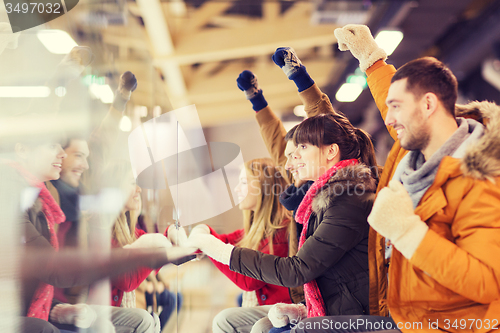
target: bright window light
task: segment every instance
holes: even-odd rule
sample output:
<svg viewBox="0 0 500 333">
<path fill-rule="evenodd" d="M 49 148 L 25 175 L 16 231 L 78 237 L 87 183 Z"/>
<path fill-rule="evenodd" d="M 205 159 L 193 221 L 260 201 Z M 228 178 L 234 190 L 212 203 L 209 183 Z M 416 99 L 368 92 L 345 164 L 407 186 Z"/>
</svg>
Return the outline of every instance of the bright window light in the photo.
<svg viewBox="0 0 500 333">
<path fill-rule="evenodd" d="M 358 84 L 354 83 L 344 83 L 339 89 L 335 95 L 336 99 L 340 102 L 352 102 L 356 100 L 363 90 L 362 86 Z"/>
<path fill-rule="evenodd" d="M 388 54 L 386 55 L 391 55 L 403 39 L 403 34 L 401 31 L 393 30 L 381 30 L 375 38 L 376 43 Z"/>
<path fill-rule="evenodd" d="M 99 99 L 104 103 L 108 104 L 113 102 L 114 98 L 114 94 L 109 85 L 99 85 L 94 83 L 89 86 L 89 87 L 91 93 L 95 98 Z"/>
<path fill-rule="evenodd" d="M 48 97 L 50 94 L 50 88 L 43 86 L 0 86 L 0 98 L 33 98 Z"/>
<path fill-rule="evenodd" d="M 130 132 L 132 128 L 132 123 L 130 118 L 126 115 L 121 118 L 119 125 L 120 130 L 124 131 L 125 132 Z"/>
<path fill-rule="evenodd" d="M 66 54 L 70 52 L 73 47 L 77 46 L 77 43 L 73 40 L 69 34 L 61 30 L 54 29 L 52 30 L 41 30 L 37 32 L 37 36 L 41 43 L 46 47 L 49 52 L 56 54 Z"/>
</svg>

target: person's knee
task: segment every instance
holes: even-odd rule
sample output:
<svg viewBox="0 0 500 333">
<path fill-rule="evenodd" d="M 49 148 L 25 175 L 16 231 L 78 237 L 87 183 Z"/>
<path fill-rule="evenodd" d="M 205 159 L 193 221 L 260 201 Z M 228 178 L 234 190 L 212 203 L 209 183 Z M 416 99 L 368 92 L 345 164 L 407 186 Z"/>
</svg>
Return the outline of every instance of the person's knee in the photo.
<svg viewBox="0 0 500 333">
<path fill-rule="evenodd" d="M 21 332 L 30 333 L 60 333 L 60 330 L 56 327 L 47 321 L 41 319 L 28 317 L 23 317 L 21 320 Z"/>
<path fill-rule="evenodd" d="M 154 333 L 159 332 L 159 327 L 156 326 L 155 320 L 151 314 L 143 309 L 131 308 L 127 308 L 127 323 L 121 323 L 121 326 L 129 326 L 134 328 L 134 333 Z"/>
<path fill-rule="evenodd" d="M 214 317 L 213 321 L 212 326 L 213 333 L 232 333 L 236 332 L 235 328 L 232 326 L 228 319 L 230 317 L 231 313 L 231 309 L 225 309 L 221 311 Z"/>
<path fill-rule="evenodd" d="M 150 313 L 143 309 L 133 309 L 135 313 L 134 315 L 136 320 L 138 324 L 136 331 L 136 333 L 152 333 L 156 332 L 155 329 L 156 325 L 155 321 L 153 317 Z"/>
<path fill-rule="evenodd" d="M 266 333 L 271 332 L 269 331 L 273 329 L 273 325 L 267 316 L 259 320 L 253 325 L 251 330 L 250 333 Z"/>
</svg>

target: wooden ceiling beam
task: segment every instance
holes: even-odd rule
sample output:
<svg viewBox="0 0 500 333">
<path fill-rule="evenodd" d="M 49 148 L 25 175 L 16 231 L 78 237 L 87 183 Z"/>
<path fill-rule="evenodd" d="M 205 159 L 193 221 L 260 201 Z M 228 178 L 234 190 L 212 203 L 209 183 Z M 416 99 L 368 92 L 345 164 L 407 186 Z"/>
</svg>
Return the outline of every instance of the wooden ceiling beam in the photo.
<svg viewBox="0 0 500 333">
<path fill-rule="evenodd" d="M 337 25 L 311 26 L 307 20 L 299 21 L 284 21 L 279 24 L 259 21 L 254 23 L 251 28 L 227 29 L 211 29 L 181 38 L 175 48 L 175 52 L 167 56 L 159 56 L 155 58 L 155 63 L 160 64 L 164 61 L 173 61 L 181 65 L 227 60 L 271 54 L 280 46 L 292 46 L 297 50 L 319 46 L 330 45 L 337 42 L 333 32 Z"/>
<path fill-rule="evenodd" d="M 276 21 L 280 16 L 281 7 L 281 3 L 279 2 L 264 2 L 262 6 L 264 20 L 269 21 Z"/>
<path fill-rule="evenodd" d="M 191 34 L 204 26 L 209 23 L 212 18 L 218 16 L 228 9 L 233 5 L 231 1 L 218 2 L 212 1 L 206 1 L 203 5 L 194 12 L 183 28 L 181 34 L 186 35 Z"/>
</svg>

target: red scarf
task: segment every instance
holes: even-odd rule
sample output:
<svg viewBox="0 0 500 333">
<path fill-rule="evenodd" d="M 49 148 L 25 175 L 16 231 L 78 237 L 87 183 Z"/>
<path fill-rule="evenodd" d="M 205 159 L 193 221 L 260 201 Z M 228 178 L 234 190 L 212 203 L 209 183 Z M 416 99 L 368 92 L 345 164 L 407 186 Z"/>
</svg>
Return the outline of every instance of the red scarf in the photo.
<svg viewBox="0 0 500 333">
<path fill-rule="evenodd" d="M 342 160 L 329 169 L 314 182 L 307 192 L 299 206 L 296 213 L 296 221 L 304 225 L 300 236 L 298 248 L 300 249 L 306 240 L 306 234 L 307 232 L 309 219 L 312 213 L 312 202 L 317 194 L 334 174 L 340 169 L 349 166 L 358 164 L 357 158 L 348 160 Z M 326 316 L 326 308 L 323 299 L 315 279 L 304 284 L 304 292 L 308 313 L 308 318 L 322 316 Z"/>
<path fill-rule="evenodd" d="M 6 162 L 11 166 L 16 169 L 23 178 L 27 181 L 29 185 L 41 189 L 38 196 L 42 204 L 42 210 L 48 223 L 48 227 L 50 234 L 50 242 L 56 251 L 58 251 L 59 246 L 56 234 L 53 225 L 63 223 L 66 219 L 64 214 L 46 187 L 44 183 L 39 180 L 25 169 L 18 164 L 13 162 Z M 54 293 L 54 287 L 43 282 L 40 282 L 32 299 L 27 315 L 29 317 L 33 317 L 48 321 Z"/>
</svg>

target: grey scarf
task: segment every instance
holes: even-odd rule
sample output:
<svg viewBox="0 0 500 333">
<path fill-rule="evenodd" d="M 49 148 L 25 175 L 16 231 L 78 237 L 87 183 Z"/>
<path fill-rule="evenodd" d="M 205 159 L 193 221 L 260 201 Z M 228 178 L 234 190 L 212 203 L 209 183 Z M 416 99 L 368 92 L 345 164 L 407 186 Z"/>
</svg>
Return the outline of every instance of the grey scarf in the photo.
<svg viewBox="0 0 500 333">
<path fill-rule="evenodd" d="M 451 156 L 460 159 L 463 155 L 467 146 L 481 137 L 484 131 L 484 126 L 472 119 L 457 118 L 458 128 L 452 135 L 431 157 L 428 161 L 425 161 L 424 155 L 419 150 L 411 151 L 400 161 L 393 178 L 400 181 L 408 192 L 411 198 L 415 209 L 423 196 L 427 190 L 433 183 L 441 161 L 446 156 Z"/>
</svg>

